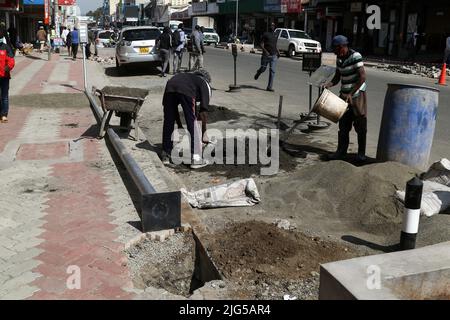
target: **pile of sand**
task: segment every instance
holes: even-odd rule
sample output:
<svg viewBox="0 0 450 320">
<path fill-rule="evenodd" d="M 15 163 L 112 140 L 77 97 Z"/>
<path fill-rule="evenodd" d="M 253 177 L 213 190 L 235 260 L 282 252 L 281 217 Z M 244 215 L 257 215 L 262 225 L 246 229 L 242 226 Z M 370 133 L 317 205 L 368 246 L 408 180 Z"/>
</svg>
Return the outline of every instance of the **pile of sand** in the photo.
<svg viewBox="0 0 450 320">
<path fill-rule="evenodd" d="M 396 190 L 404 189 L 407 181 L 417 173 L 414 169 L 401 164 L 392 162 L 359 167 L 340 161 L 333 161 L 310 166 L 291 174 L 285 178 L 266 182 L 259 187 L 265 209 L 273 212 L 282 210 L 286 210 L 307 224 L 321 226 L 329 230 L 334 224 L 337 228 L 345 226 L 351 230 L 362 231 L 380 235 L 389 234 L 397 230 L 402 219 L 403 205 L 394 196 Z M 265 202 L 264 199 L 271 199 Z"/>
</svg>

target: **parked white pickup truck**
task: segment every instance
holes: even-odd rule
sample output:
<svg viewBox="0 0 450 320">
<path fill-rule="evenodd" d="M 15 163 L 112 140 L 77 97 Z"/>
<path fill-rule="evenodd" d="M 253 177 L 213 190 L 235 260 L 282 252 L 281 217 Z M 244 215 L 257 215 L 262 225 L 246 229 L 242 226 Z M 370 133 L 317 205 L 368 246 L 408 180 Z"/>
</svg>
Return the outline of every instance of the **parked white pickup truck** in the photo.
<svg viewBox="0 0 450 320">
<path fill-rule="evenodd" d="M 286 29 L 282 28 L 278 28 L 274 31 L 277 37 L 277 47 L 280 52 L 285 52 L 289 57 L 293 57 L 297 54 L 301 53 L 312 52 L 320 53 L 322 50 L 320 42 L 311 39 L 311 37 L 302 30 Z"/>
</svg>

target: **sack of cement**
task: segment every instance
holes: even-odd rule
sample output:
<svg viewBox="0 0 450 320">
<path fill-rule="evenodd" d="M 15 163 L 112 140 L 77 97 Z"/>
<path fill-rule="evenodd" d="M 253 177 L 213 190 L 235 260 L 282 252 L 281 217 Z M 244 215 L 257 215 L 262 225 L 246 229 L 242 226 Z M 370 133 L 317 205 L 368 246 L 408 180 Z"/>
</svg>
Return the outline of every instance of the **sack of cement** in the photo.
<svg viewBox="0 0 450 320">
<path fill-rule="evenodd" d="M 450 208 L 450 161 L 447 159 L 443 159 L 438 162 L 434 163 L 427 172 L 422 175 L 422 180 L 424 180 L 421 208 L 421 214 L 430 217 Z M 405 195 L 405 191 L 397 191 L 396 196 L 400 201 L 404 202 Z"/>
<path fill-rule="evenodd" d="M 208 188 L 194 192 L 189 192 L 185 189 L 181 189 L 182 194 L 185 196 L 192 207 L 203 209 L 211 208 L 230 207 L 253 206 L 261 201 L 260 196 L 254 180 L 250 178 L 241 180 L 231 183 Z"/>
<path fill-rule="evenodd" d="M 450 187 L 450 162 L 448 159 L 444 158 L 439 161 L 434 163 L 427 172 L 422 175 L 422 180 L 431 181 L 442 184 L 446 186 Z"/>
<path fill-rule="evenodd" d="M 421 208 L 421 214 L 430 217 L 448 209 L 450 206 L 450 187 L 431 181 L 424 181 Z M 405 191 L 397 191 L 396 196 L 400 201 L 404 202 L 405 195 Z"/>
</svg>

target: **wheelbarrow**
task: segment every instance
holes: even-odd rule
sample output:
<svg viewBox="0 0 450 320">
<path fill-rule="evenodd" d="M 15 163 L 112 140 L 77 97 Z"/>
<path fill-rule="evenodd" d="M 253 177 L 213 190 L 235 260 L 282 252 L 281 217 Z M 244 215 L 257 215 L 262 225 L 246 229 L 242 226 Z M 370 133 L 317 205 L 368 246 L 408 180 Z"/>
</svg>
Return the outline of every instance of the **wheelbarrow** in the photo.
<svg viewBox="0 0 450 320">
<path fill-rule="evenodd" d="M 112 116 L 115 111 L 116 117 L 120 117 L 120 124 L 119 129 L 122 131 L 130 131 L 134 128 L 137 141 L 139 138 L 138 129 L 136 125 L 136 120 L 140 109 L 145 101 L 149 91 L 144 89 L 120 87 L 105 87 L 101 90 L 93 86 L 93 94 L 99 97 L 103 111 L 103 115 L 98 137 L 99 139 L 103 138 Z M 133 125 L 130 124 L 133 120 Z"/>
</svg>

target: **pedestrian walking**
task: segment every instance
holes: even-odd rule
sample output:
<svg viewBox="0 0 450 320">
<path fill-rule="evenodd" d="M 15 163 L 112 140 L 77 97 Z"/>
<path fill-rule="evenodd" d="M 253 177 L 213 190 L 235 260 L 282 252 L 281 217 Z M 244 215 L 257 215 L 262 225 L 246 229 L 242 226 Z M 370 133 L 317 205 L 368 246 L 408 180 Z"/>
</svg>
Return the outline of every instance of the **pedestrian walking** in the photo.
<svg viewBox="0 0 450 320">
<path fill-rule="evenodd" d="M 72 55 L 74 62 L 77 58 L 78 50 L 80 41 L 79 36 L 79 32 L 77 28 L 75 26 L 73 30 L 71 33 L 71 43 Z"/>
<path fill-rule="evenodd" d="M 202 157 L 202 134 L 201 123 L 203 122 L 206 128 L 207 117 L 206 114 L 209 108 L 211 93 L 211 78 L 209 74 L 206 70 L 200 70 L 193 73 L 179 73 L 172 77 L 167 83 L 163 99 L 164 114 L 163 135 L 163 150 L 161 158 L 164 163 L 171 161 L 170 157 L 173 147 L 172 135 L 178 112 L 178 106 L 181 105 L 182 107 L 188 131 L 190 135 L 191 163 L 191 168 L 195 169 L 203 167 L 210 163 Z"/>
<path fill-rule="evenodd" d="M 71 57 L 72 55 L 72 33 L 69 29 L 68 32 L 66 40 L 66 44 L 68 52 L 68 56 Z"/>
<path fill-rule="evenodd" d="M 258 80 L 259 76 L 266 71 L 268 64 L 270 67 L 270 69 L 268 85 L 266 90 L 272 92 L 274 91 L 273 87 L 273 83 L 275 75 L 277 61 L 280 57 L 280 53 L 277 47 L 277 38 L 275 34 L 276 25 L 273 22 L 271 25 L 271 31 L 264 33 L 262 37 L 261 43 L 261 47 L 263 51 L 261 59 L 261 67 L 257 71 L 254 77 L 255 80 Z"/>
<path fill-rule="evenodd" d="M 54 26 L 51 26 L 50 33 L 50 41 L 52 53 L 54 51 L 55 47 L 54 41 L 57 36 L 56 31 Z"/>
<path fill-rule="evenodd" d="M 196 25 L 194 30 L 191 35 L 192 46 L 191 59 L 191 66 L 193 70 L 199 70 L 203 68 L 203 60 L 205 51 L 203 41 L 203 36 L 201 33 L 201 29 L 199 25 Z"/>
<path fill-rule="evenodd" d="M 357 162 L 365 162 L 367 126 L 367 117 L 366 78 L 362 55 L 348 47 L 348 40 L 345 36 L 339 35 L 332 39 L 332 44 L 334 52 L 337 56 L 336 69 L 335 77 L 324 87 L 329 88 L 341 82 L 340 97 L 348 103 L 349 107 L 339 122 L 338 145 L 337 152 L 329 156 L 329 160 L 343 160 L 346 156 L 349 143 L 349 134 L 353 125 L 358 137 L 358 145 Z"/>
<path fill-rule="evenodd" d="M 446 46 L 444 56 L 444 63 L 448 64 L 450 67 L 450 33 L 449 35 L 446 39 Z"/>
<path fill-rule="evenodd" d="M 44 49 L 46 41 L 47 41 L 47 35 L 46 31 L 45 31 L 43 26 L 40 26 L 40 27 L 37 33 L 37 40 L 40 46 L 39 52 L 42 53 Z"/>
<path fill-rule="evenodd" d="M 173 44 L 174 48 L 173 53 L 173 74 L 180 72 L 186 40 L 186 36 L 184 31 L 184 27 L 182 23 L 178 25 L 178 29 L 173 33 Z"/>
<path fill-rule="evenodd" d="M 10 77 L 11 70 L 13 70 L 15 63 L 13 52 L 11 47 L 5 42 L 6 28 L 0 26 L 0 57 L 2 57 L 0 60 L 0 88 L 1 94 L 0 119 L 1 123 L 8 123 L 9 103 L 9 86 L 11 75 Z"/>
<path fill-rule="evenodd" d="M 86 59 L 90 59 L 90 58 L 92 54 L 91 50 L 91 46 L 93 43 L 95 44 L 94 34 L 92 30 L 90 28 L 88 31 L 88 41 L 85 48 Z"/>
<path fill-rule="evenodd" d="M 161 72 L 160 76 L 162 77 L 166 77 L 166 72 L 169 66 L 170 58 L 170 52 L 172 48 L 173 44 L 172 43 L 172 36 L 171 31 L 169 27 L 164 27 L 163 33 L 159 36 L 156 42 L 156 45 L 159 51 L 159 53 L 161 60 Z"/>
</svg>

